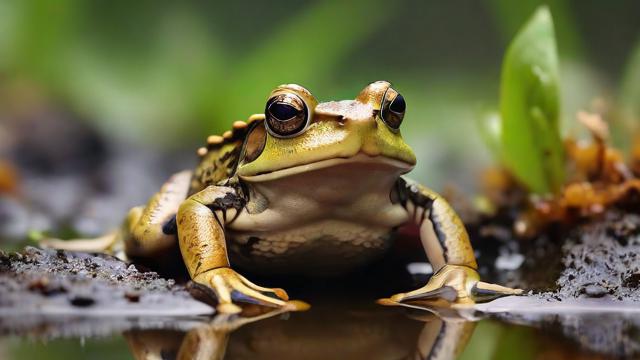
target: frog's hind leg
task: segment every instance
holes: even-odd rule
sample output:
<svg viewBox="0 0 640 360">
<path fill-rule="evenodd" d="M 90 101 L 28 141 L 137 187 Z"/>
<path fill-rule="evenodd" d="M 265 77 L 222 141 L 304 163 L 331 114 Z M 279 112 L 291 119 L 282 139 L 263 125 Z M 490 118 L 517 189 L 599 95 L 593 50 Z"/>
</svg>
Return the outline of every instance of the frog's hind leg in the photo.
<svg viewBox="0 0 640 360">
<path fill-rule="evenodd" d="M 65 240 L 53 238 L 44 238 L 39 240 L 39 245 L 44 248 L 51 248 L 70 251 L 91 252 L 96 252 L 115 253 L 111 250 L 116 243 L 117 243 L 118 231 L 113 231 L 96 238 L 81 238 L 69 240 Z"/>
<path fill-rule="evenodd" d="M 190 186 L 192 171 L 184 171 L 173 175 L 149 201 L 144 208 L 140 207 L 134 208 L 130 211 L 121 231 L 126 254 L 130 257 L 144 258 L 153 257 L 170 249 L 177 246 L 175 219 L 176 214 L 182 202 L 186 199 Z"/>
<path fill-rule="evenodd" d="M 151 257 L 176 245 L 176 238 L 175 231 L 172 232 L 169 225 L 174 219 L 181 202 L 187 198 L 191 176 L 191 171 L 184 171 L 174 175 L 164 184 L 159 192 L 152 196 L 146 206 L 140 206 L 132 208 L 120 228 L 105 235 L 94 239 L 82 239 L 64 240 L 47 238 L 40 241 L 40 246 L 73 251 L 96 252 L 102 252 L 114 255 L 124 259 L 128 257 Z"/>
</svg>

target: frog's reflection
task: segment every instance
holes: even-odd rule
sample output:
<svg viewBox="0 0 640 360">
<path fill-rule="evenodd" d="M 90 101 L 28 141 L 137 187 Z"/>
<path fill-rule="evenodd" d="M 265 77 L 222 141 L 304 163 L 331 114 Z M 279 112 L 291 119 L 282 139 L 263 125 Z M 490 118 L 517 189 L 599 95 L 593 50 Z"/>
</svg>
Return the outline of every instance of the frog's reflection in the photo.
<svg viewBox="0 0 640 360">
<path fill-rule="evenodd" d="M 135 359 L 377 359 L 454 359 L 461 353 L 471 336 L 476 323 L 457 318 L 442 318 L 424 311 L 407 316 L 404 312 L 375 306 L 354 307 L 355 310 L 345 309 L 341 306 L 318 306 L 304 313 L 283 314 L 277 311 L 264 314 L 212 319 L 210 323 L 197 325 L 186 332 L 151 330 L 132 331 L 125 334 Z"/>
</svg>

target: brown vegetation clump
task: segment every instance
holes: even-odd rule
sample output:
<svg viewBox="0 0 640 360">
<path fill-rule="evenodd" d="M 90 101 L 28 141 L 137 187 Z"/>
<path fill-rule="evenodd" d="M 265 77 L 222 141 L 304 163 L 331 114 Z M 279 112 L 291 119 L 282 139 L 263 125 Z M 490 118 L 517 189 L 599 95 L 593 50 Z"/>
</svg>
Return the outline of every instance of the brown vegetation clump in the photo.
<svg viewBox="0 0 640 360">
<path fill-rule="evenodd" d="M 608 145 L 609 134 L 607 125 L 599 115 L 580 112 L 577 119 L 590 131 L 592 137 L 591 141 L 578 141 L 570 138 L 565 140 L 565 151 L 567 159 L 567 182 L 557 194 L 542 196 L 531 195 L 506 172 L 495 168 L 485 172 L 483 179 L 485 194 L 496 209 L 510 208 L 518 213 L 514 222 L 514 231 L 517 236 L 528 238 L 536 236 L 552 225 L 558 225 L 562 227 L 570 227 L 603 214 L 610 208 L 618 208 L 631 211 L 640 209 L 640 137 L 633 149 L 628 166 L 622 153 Z"/>
</svg>

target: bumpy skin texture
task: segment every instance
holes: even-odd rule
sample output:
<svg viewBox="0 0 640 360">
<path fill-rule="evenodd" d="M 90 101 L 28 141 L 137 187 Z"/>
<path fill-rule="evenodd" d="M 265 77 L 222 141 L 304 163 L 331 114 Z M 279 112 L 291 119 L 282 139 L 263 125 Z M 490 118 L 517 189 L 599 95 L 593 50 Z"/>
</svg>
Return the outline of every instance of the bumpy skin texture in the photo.
<svg viewBox="0 0 640 360">
<path fill-rule="evenodd" d="M 277 272 L 321 275 L 339 273 L 382 256 L 391 245 L 390 235 L 394 229 L 408 222 L 420 227 L 421 241 L 436 273 L 425 287 L 406 294 L 395 295 L 387 303 L 418 299 L 441 298 L 464 303 L 473 301 L 473 290 L 481 286 L 483 294 L 504 294 L 511 290 L 479 282 L 472 248 L 462 222 L 445 200 L 429 189 L 402 177 L 414 167 L 416 159 L 412 150 L 404 141 L 397 127 L 404 116 L 404 99 L 383 80 L 369 85 L 353 100 L 318 103 L 309 91 L 297 85 L 282 85 L 273 91 L 264 114 L 254 115 L 246 122 L 234 122 L 233 129 L 220 136 L 209 136 L 207 146 L 197 150 L 202 160 L 193 173 L 187 171 L 175 174 L 145 206 L 132 209 L 118 237 L 124 240 L 127 255 L 138 257 L 153 257 L 178 243 L 186 266 L 193 280 L 212 290 L 220 303 L 219 310 L 226 312 L 240 311 L 231 295 L 238 295 L 242 300 L 270 306 L 281 307 L 302 305 L 290 302 L 282 289 L 265 288 L 252 283 L 234 270 L 239 266 L 266 273 Z M 274 113 L 271 106 L 274 99 L 282 102 Z M 277 131 L 294 129 L 295 133 L 278 135 Z M 392 122 L 382 116 L 393 116 Z"/>
</svg>

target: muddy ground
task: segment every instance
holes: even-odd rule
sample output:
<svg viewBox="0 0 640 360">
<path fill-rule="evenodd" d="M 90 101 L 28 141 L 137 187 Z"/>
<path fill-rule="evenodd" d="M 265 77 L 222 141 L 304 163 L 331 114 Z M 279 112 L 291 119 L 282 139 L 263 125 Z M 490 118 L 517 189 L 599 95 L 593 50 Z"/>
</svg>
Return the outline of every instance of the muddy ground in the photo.
<svg viewBox="0 0 640 360">
<path fill-rule="evenodd" d="M 128 327 L 126 321 L 122 322 L 127 316 L 147 318 L 169 316 L 193 316 L 213 313 L 213 308 L 192 298 L 184 286 L 176 284 L 173 280 L 161 278 L 157 273 L 139 269 L 116 258 L 106 255 L 77 253 L 27 247 L 24 251 L 8 254 L 0 252 L 0 329 L 0 333 L 9 333 L 28 334 L 54 329 L 56 327 L 43 328 L 42 324 L 49 322 L 73 323 L 83 317 L 101 317 L 108 320 L 122 319 L 111 324 L 105 323 L 104 328 L 95 330 L 109 333 L 115 328 Z M 40 318 L 44 313 L 49 319 Z M 52 336 L 59 335 L 53 330 Z M 63 332 L 71 329 L 58 329 Z"/>
</svg>

